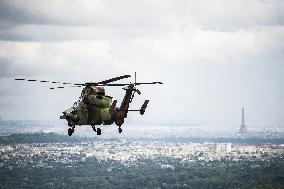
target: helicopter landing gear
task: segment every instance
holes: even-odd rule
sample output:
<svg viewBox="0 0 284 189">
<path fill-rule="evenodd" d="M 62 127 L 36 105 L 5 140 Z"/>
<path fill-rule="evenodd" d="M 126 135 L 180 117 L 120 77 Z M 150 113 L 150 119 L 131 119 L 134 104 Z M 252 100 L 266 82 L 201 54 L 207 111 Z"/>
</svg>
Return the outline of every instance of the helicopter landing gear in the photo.
<svg viewBox="0 0 284 189">
<path fill-rule="evenodd" d="M 74 128 L 72 127 L 73 128 L 69 128 L 68 131 L 68 135 L 71 136 L 74 132 Z"/>
<path fill-rule="evenodd" d="M 93 131 L 94 131 L 98 134 L 96 135 L 101 135 L 101 129 L 100 128 L 96 128 L 95 125 L 91 125 L 93 129 Z"/>
<path fill-rule="evenodd" d="M 101 135 L 101 129 L 99 128 L 97 128 L 97 135 Z"/>
<path fill-rule="evenodd" d="M 122 129 L 120 125 L 118 129 L 119 133 L 122 133 Z"/>
</svg>

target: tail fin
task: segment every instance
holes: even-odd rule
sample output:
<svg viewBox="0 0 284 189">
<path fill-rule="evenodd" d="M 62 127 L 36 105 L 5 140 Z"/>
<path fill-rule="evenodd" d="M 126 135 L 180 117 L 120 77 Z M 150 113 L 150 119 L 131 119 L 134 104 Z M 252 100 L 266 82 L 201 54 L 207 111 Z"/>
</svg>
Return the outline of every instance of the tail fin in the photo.
<svg viewBox="0 0 284 189">
<path fill-rule="evenodd" d="M 144 114 L 146 109 L 149 102 L 149 100 L 145 100 L 142 106 L 141 105 L 140 114 L 143 115 Z"/>
</svg>

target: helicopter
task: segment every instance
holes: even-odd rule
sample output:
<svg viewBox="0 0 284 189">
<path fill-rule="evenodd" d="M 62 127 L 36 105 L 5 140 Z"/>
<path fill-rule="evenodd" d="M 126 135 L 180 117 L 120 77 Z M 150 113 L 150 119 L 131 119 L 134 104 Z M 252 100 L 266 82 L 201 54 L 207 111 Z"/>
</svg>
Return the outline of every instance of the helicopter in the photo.
<svg viewBox="0 0 284 189">
<path fill-rule="evenodd" d="M 133 110 L 129 108 L 130 104 L 132 101 L 136 92 L 139 96 L 141 93 L 139 89 L 135 86 L 142 85 L 164 84 L 161 82 L 136 82 L 136 71 L 135 74 L 135 78 L 134 82 L 126 83 L 113 83 L 113 82 L 131 77 L 130 75 L 124 75 L 97 82 L 74 83 L 66 82 L 62 82 L 42 80 L 29 79 L 19 78 L 14 79 L 18 81 L 22 81 L 46 83 L 66 85 L 73 87 L 83 88 L 80 96 L 77 101 L 75 101 L 71 107 L 63 111 L 59 119 L 65 119 L 68 124 L 68 135 L 70 136 L 75 132 L 75 126 L 90 125 L 97 135 L 101 135 L 101 128 L 95 126 L 102 125 L 112 125 L 114 122 L 118 127 L 118 132 L 121 133 L 122 129 L 121 127 L 127 117 L 128 112 L 138 112 L 142 115 L 145 113 L 149 100 L 145 100 L 140 109 Z M 125 93 L 124 97 L 119 107 L 116 106 L 118 100 L 113 100 L 113 97 L 106 95 L 104 87 L 113 87 L 115 86 L 121 86 Z M 56 87 L 50 87 L 51 90 L 58 89 L 67 88 L 64 86 L 60 86 Z"/>
</svg>

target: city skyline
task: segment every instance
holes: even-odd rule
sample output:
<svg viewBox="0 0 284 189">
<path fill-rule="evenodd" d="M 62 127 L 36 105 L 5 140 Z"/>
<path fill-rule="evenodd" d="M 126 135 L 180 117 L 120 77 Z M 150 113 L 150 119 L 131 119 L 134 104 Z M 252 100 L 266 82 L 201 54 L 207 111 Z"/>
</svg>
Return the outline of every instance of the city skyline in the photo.
<svg viewBox="0 0 284 189">
<path fill-rule="evenodd" d="M 72 188 L 124 188 L 159 188 L 167 186 L 174 188 L 231 188 L 262 188 L 266 187 L 277 188 L 282 187 L 283 177 L 284 144 L 259 142 L 256 143 L 206 142 L 175 141 L 165 140 L 123 139 L 98 139 L 76 138 L 50 133 L 38 133 L 32 134 L 15 134 L 8 136 L 0 136 L 0 150 L 1 156 L 0 161 L 1 173 L 0 171 L 1 185 L 5 188 L 34 188 L 38 186 L 49 188 L 60 188 L 64 187 Z M 243 179 L 244 175 L 251 179 Z"/>
</svg>

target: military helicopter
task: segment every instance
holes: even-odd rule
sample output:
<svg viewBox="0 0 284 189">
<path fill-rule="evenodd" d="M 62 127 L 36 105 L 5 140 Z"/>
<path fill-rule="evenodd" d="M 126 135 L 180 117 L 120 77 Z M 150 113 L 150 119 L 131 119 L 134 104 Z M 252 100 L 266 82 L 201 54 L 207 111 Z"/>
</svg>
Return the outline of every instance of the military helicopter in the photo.
<svg viewBox="0 0 284 189">
<path fill-rule="evenodd" d="M 65 82 L 61 82 L 41 80 L 38 82 L 45 83 L 68 85 L 71 87 L 82 87 L 81 95 L 75 103 L 69 108 L 62 112 L 60 119 L 66 119 L 69 127 L 68 130 L 68 135 L 70 136 L 75 132 L 75 126 L 90 125 L 97 135 L 101 135 L 101 129 L 96 127 L 96 125 L 110 125 L 114 123 L 118 126 L 119 133 L 121 133 L 124 120 L 127 116 L 128 112 L 137 111 L 142 115 L 144 114 L 148 104 L 150 100 L 145 100 L 143 104 L 140 109 L 134 110 L 129 109 L 129 106 L 133 99 L 136 92 L 139 96 L 142 93 L 135 87 L 139 85 L 164 84 L 161 82 L 136 82 L 136 71 L 135 74 L 135 79 L 134 83 L 111 83 L 119 80 L 131 77 L 130 75 L 125 75 L 113 78 L 98 82 L 75 83 Z M 114 98 L 105 94 L 104 86 L 122 86 L 125 91 L 124 97 L 119 107 L 116 108 L 117 100 L 111 100 Z M 17 78 L 14 80 L 22 81 L 35 82 L 39 81 L 34 79 L 30 79 Z M 66 88 L 65 86 L 60 86 L 56 87 L 50 87 L 51 90 L 57 89 Z"/>
</svg>

